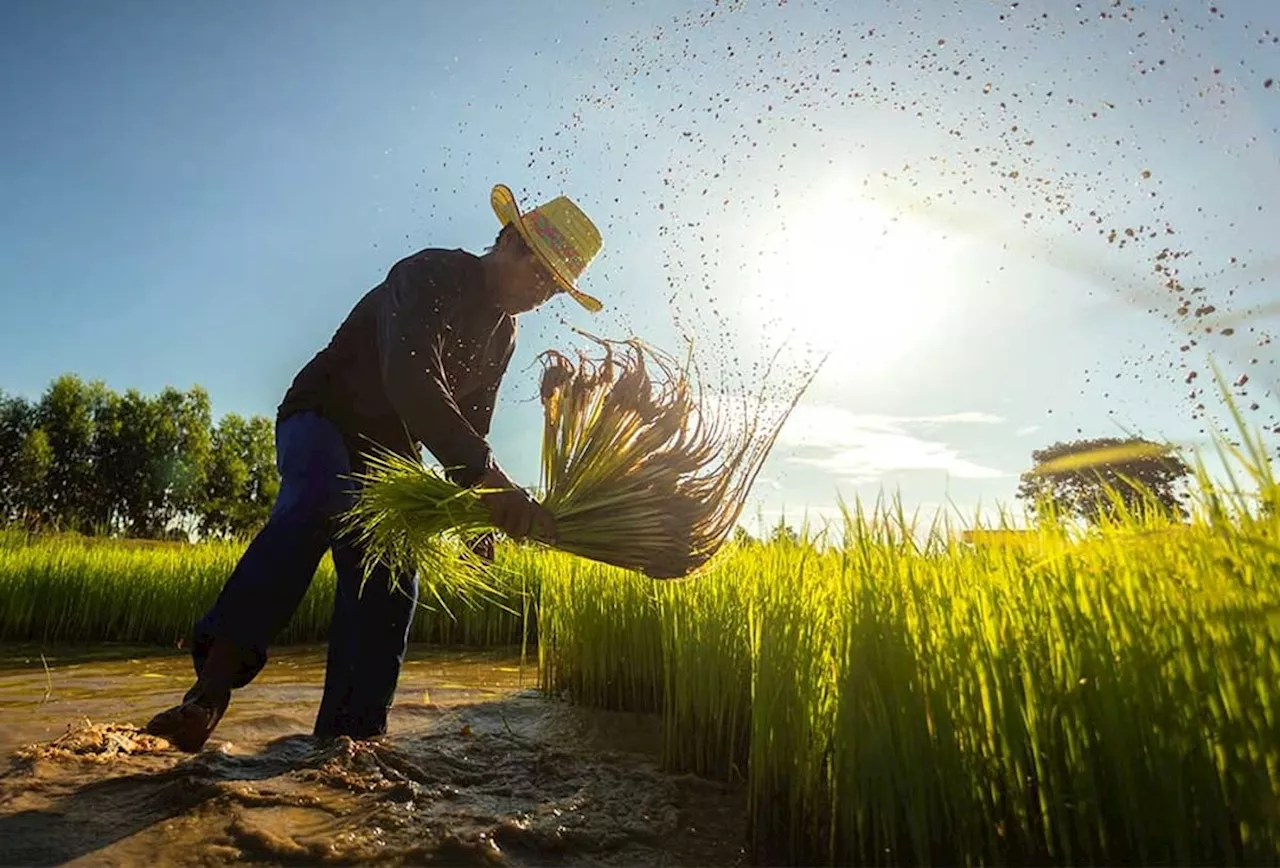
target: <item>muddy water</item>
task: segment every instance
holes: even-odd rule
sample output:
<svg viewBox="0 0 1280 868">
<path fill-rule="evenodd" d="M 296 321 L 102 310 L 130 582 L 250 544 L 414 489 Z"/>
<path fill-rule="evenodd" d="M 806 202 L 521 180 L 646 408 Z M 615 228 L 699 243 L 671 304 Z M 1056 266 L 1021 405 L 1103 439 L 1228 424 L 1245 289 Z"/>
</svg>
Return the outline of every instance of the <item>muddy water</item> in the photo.
<svg viewBox="0 0 1280 868">
<path fill-rule="evenodd" d="M 543 697 L 532 689 L 537 671 L 512 655 L 415 650 L 405 663 L 387 736 L 365 742 L 316 740 L 309 736 L 323 681 L 324 648 L 287 649 L 276 654 L 256 682 L 238 693 L 213 739 L 195 756 L 179 753 L 137 729 L 184 691 L 191 677 L 189 657 L 130 649 L 44 651 L 0 646 L 0 864 L 150 865 L 309 864 L 657 865 L 742 864 L 744 803 L 741 791 L 694 777 L 666 774 L 657 767 L 659 722 L 651 717 L 589 711 Z"/>
</svg>

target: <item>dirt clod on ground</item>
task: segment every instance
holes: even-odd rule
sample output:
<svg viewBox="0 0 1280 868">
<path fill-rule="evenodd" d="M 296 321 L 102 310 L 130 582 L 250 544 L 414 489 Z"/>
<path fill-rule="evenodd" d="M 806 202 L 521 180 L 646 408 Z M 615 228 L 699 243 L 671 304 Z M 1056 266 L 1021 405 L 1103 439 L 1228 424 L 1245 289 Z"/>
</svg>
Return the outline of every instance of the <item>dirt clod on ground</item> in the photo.
<svg viewBox="0 0 1280 868">
<path fill-rule="evenodd" d="M 15 750 L 14 757 L 21 760 L 78 760 L 94 762 L 109 762 L 124 757 L 166 752 L 172 749 L 171 744 L 165 739 L 148 734 L 134 725 L 109 723 L 92 723 L 86 720 L 83 726 L 68 724 L 66 733 L 46 744 L 32 744 Z"/>
</svg>

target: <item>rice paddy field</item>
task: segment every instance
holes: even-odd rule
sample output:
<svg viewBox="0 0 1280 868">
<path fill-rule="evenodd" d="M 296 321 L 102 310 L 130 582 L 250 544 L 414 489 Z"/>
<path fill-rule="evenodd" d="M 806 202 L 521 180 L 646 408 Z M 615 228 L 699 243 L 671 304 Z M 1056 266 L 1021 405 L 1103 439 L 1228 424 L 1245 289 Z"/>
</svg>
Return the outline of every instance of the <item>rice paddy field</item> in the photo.
<svg viewBox="0 0 1280 868">
<path fill-rule="evenodd" d="M 735 782 L 749 793 L 749 854 L 758 861 L 851 864 L 1274 864 L 1280 856 L 1280 547 L 1280 491 L 1262 467 L 1262 502 L 1209 488 L 1188 524 L 1130 515 L 1088 531 L 1051 524 L 996 545 L 997 532 L 974 544 L 944 522 L 923 529 L 891 505 L 849 508 L 840 545 L 786 542 L 729 546 L 701 575 L 663 583 L 565 554 L 512 546 L 503 551 L 492 575 L 505 596 L 487 606 L 419 613 L 417 641 L 482 645 L 521 642 L 528 607 L 545 691 L 578 704 L 654 713 L 668 768 Z M 26 542 L 10 535 L 0 549 L 0 639 L 176 642 L 215 593 L 239 551 L 234 546 L 134 546 L 65 541 Z M 322 638 L 334 579 L 326 564 L 282 642 Z"/>
<path fill-rule="evenodd" d="M 1274 861 L 1280 853 L 1280 731 L 1277 721 L 1280 647 L 1280 527 L 1274 522 L 1118 527 L 1085 539 L 1047 532 L 1017 546 L 971 548 L 934 533 L 922 544 L 890 515 L 851 516 L 856 542 L 832 552 L 785 544 L 734 552 L 705 580 L 658 586 L 564 562 L 543 585 L 541 651 L 543 685 L 597 705 L 661 710 L 668 763 L 702 774 L 744 778 L 749 788 L 753 851 L 765 861 L 858 864 L 1080 863 L 1209 864 Z"/>
<path fill-rule="evenodd" d="M 0 532 L 0 642 L 110 642 L 152 644 L 183 647 L 195 620 L 212 604 L 244 549 L 244 544 L 222 543 L 183 544 L 68 536 L 28 540 L 23 534 Z M 452 597 L 447 586 L 436 589 L 438 600 L 424 587 L 422 606 L 415 618 L 411 641 L 451 646 L 484 647 L 521 644 L 527 629 L 536 631 L 536 611 L 524 603 L 533 600 L 535 589 L 518 577 L 507 583 L 498 575 L 484 607 Z M 332 608 L 336 578 L 330 556 L 326 554 L 297 612 L 278 639 L 280 645 L 324 640 Z"/>
</svg>

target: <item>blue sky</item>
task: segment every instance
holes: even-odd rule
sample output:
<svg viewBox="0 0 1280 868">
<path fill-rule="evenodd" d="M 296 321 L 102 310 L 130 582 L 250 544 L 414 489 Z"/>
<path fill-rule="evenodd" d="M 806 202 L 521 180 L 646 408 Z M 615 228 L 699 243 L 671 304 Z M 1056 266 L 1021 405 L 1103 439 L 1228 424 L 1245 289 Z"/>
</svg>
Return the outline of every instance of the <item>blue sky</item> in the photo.
<svg viewBox="0 0 1280 868">
<path fill-rule="evenodd" d="M 1280 8 L 1268 2 L 1177 3 L 1078 3 L 545 2 L 541 3 L 285 0 L 217 4 L 5 2 L 0 15 L 0 388 L 34 397 L 62 371 L 145 392 L 202 384 L 218 413 L 272 414 L 289 381 L 397 258 L 427 245 L 482 250 L 497 229 L 486 195 L 495 181 L 510 184 L 527 207 L 564 191 L 601 225 L 607 246 L 583 285 L 609 306 L 595 319 L 563 298 L 522 319 L 519 350 L 500 398 L 492 437 L 499 459 L 521 481 L 536 482 L 535 354 L 572 344 L 571 325 L 619 338 L 633 332 L 677 351 L 684 330 L 716 383 L 728 383 L 784 341 L 832 353 L 760 475 L 751 511 L 829 514 L 837 498 L 895 490 L 923 509 L 1009 502 L 1032 450 L 1062 438 L 1135 432 L 1203 445 L 1208 429 L 1193 413 L 1212 352 L 1232 380 L 1245 373 L 1252 423 L 1274 425 L 1277 408 L 1274 332 L 1280 261 L 1273 239 L 1280 199 L 1280 82 Z M 1167 291 L 1156 266 L 1174 265 L 1190 295 Z"/>
</svg>

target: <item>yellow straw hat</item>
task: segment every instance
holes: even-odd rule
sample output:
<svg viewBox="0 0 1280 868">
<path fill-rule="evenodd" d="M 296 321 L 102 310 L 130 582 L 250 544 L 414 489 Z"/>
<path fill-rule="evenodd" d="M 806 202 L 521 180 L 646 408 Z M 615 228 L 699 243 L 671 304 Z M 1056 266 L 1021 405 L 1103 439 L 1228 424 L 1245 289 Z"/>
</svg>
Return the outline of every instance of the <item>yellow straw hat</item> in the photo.
<svg viewBox="0 0 1280 868">
<path fill-rule="evenodd" d="M 491 204 L 502 225 L 513 224 L 524 241 L 555 278 L 560 287 L 588 310 L 596 312 L 602 309 L 602 302 L 576 288 L 577 280 L 602 247 L 602 240 L 598 229 L 581 209 L 567 197 L 561 196 L 522 215 L 512 190 L 499 183 L 492 188 Z"/>
</svg>

